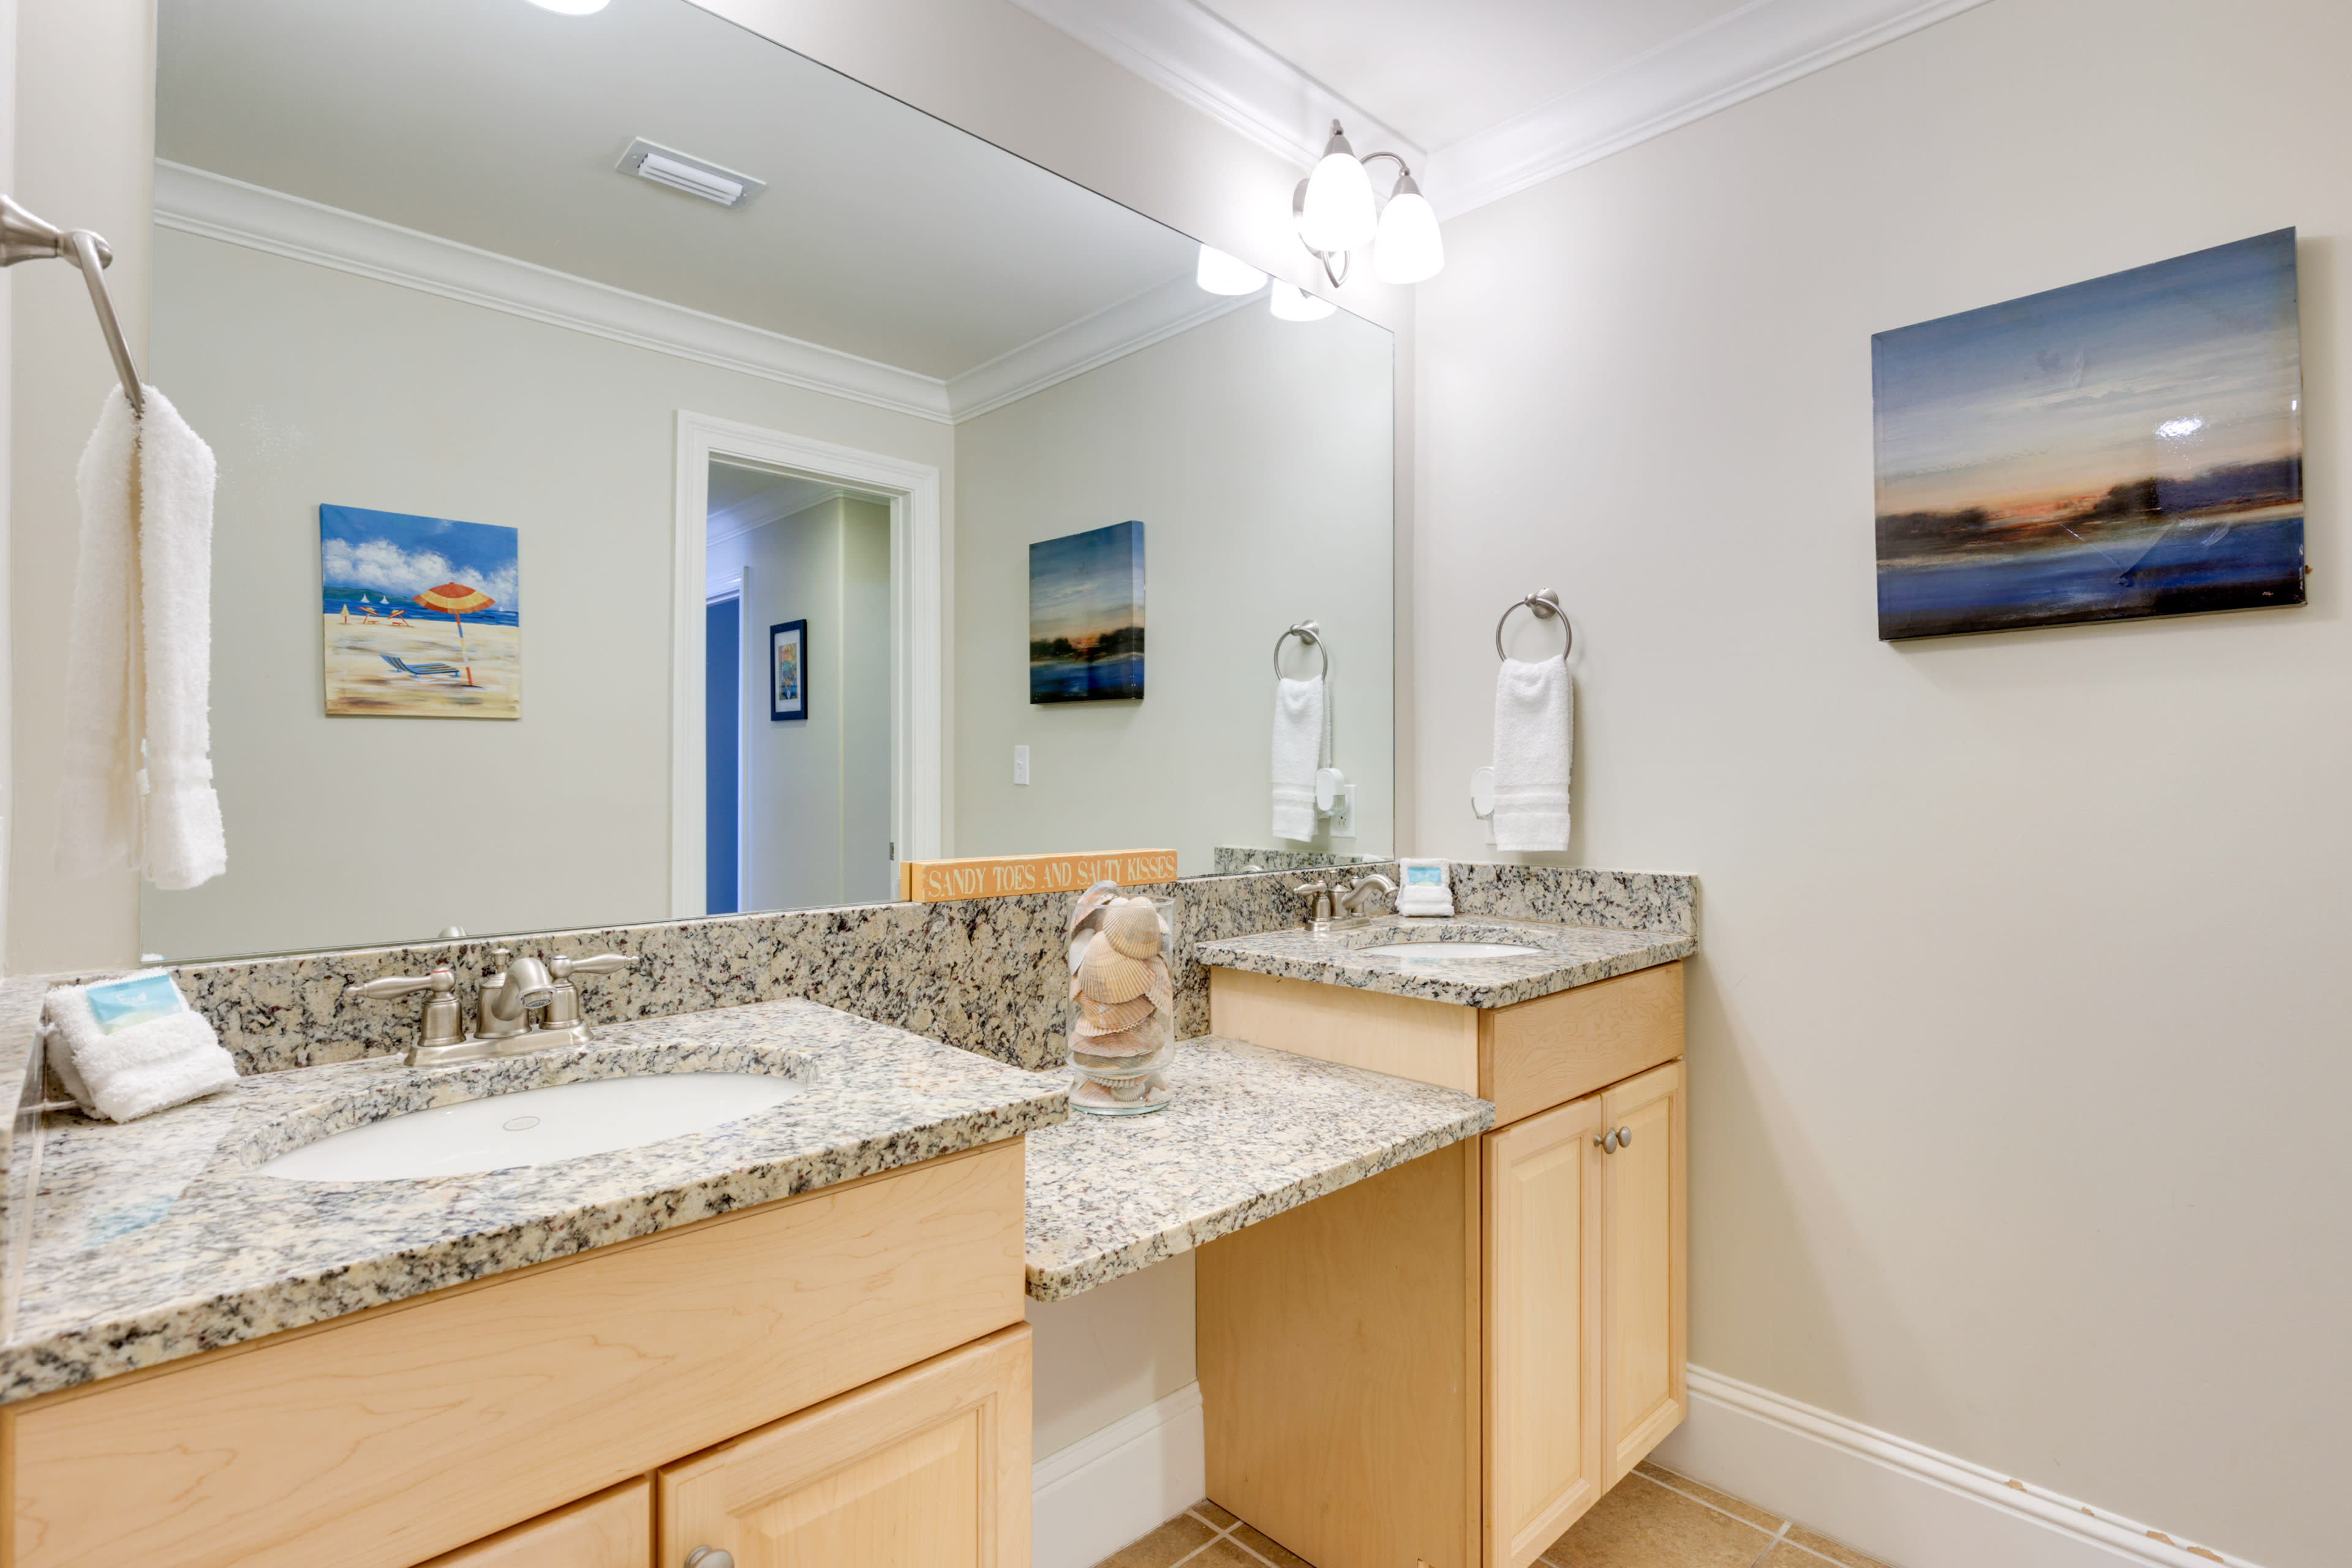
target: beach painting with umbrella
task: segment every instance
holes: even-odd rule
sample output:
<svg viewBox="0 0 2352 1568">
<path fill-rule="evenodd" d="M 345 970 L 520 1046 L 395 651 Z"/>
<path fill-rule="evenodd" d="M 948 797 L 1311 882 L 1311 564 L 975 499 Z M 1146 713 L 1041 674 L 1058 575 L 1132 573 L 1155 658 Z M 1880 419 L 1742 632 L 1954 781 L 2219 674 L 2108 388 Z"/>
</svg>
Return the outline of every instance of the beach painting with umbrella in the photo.
<svg viewBox="0 0 2352 1568">
<path fill-rule="evenodd" d="M 520 685 L 518 529 L 322 503 L 320 513 L 325 695 L 327 715 L 519 719 Z"/>
</svg>

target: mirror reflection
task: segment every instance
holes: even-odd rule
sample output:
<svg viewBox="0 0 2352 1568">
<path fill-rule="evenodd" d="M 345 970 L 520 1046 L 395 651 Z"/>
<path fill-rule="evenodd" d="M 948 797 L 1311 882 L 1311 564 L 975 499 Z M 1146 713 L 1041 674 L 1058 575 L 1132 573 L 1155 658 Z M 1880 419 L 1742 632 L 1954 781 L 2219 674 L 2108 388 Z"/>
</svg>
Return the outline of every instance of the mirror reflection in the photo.
<svg viewBox="0 0 2352 1568">
<path fill-rule="evenodd" d="M 232 868 L 196 890 L 143 893 L 142 946 L 171 960 L 889 900 L 908 858 L 1172 847 L 1185 875 L 1391 849 L 1393 351 L 1388 332 L 1350 314 L 1278 319 L 1265 292 L 1211 293 L 1197 242 L 679 0 L 624 0 L 574 18 L 514 0 L 427 0 L 322 6 L 299 0 L 161 0 L 152 374 L 219 455 L 214 574 L 214 754 Z"/>
</svg>

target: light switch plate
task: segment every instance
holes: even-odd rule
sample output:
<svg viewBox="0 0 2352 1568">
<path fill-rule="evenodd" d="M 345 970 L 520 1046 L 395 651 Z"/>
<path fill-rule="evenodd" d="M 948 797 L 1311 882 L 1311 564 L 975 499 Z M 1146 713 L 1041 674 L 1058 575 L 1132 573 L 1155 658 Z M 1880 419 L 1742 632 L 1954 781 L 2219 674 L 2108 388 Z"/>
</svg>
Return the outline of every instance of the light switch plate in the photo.
<svg viewBox="0 0 2352 1568">
<path fill-rule="evenodd" d="M 1027 785 L 1031 783 L 1030 767 L 1030 748 L 1026 745 L 1014 745 L 1013 750 L 1013 784 L 1018 785 Z"/>
</svg>

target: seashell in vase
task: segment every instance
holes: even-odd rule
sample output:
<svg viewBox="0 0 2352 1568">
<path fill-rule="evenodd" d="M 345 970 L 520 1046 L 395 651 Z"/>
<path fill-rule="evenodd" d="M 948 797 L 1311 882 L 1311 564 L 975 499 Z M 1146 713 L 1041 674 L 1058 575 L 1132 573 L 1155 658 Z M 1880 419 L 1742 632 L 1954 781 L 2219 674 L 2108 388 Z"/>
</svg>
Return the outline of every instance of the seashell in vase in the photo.
<svg viewBox="0 0 2352 1568">
<path fill-rule="evenodd" d="M 1088 1036 L 1082 1030 L 1072 1037 L 1071 1050 L 1081 1058 L 1093 1058 L 1118 1060 L 1149 1056 L 1169 1044 L 1171 1032 L 1163 1016 L 1155 1015 L 1125 1031 Z"/>
<path fill-rule="evenodd" d="M 1155 1005 L 1148 996 L 1139 996 L 1123 1002 L 1098 1004 L 1084 997 L 1080 999 L 1079 1033 L 1089 1037 L 1124 1032 L 1144 1023 L 1155 1015 Z"/>
<path fill-rule="evenodd" d="M 1111 904 L 1105 909 L 1102 930 L 1119 952 L 1134 958 L 1153 958 L 1161 954 L 1163 934 L 1159 914 L 1148 899 L 1137 898 Z"/>
<path fill-rule="evenodd" d="M 1101 928 L 1103 912 L 1112 904 L 1120 902 L 1116 883 L 1106 879 L 1095 882 L 1081 894 L 1074 908 L 1066 933 L 1066 937 L 1076 937 L 1082 930 L 1092 931 Z"/>
<path fill-rule="evenodd" d="M 1134 957 L 1119 951 L 1106 933 L 1096 933 L 1081 962 L 1077 980 L 1082 996 L 1099 1004 L 1124 1002 L 1145 994 L 1151 984 L 1151 967 L 1161 961 Z"/>
</svg>

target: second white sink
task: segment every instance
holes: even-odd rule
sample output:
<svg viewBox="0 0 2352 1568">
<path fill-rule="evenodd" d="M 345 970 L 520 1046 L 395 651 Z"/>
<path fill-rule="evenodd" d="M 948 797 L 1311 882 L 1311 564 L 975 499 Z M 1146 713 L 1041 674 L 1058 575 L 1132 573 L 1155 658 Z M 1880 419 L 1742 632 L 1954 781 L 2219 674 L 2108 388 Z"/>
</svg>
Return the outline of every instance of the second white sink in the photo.
<svg viewBox="0 0 2352 1568">
<path fill-rule="evenodd" d="M 1420 942 L 1381 945 L 1357 950 L 1360 956 L 1395 957 L 1410 962 L 1436 963 L 1450 960 L 1499 958 L 1538 953 L 1543 950 L 1528 945 L 1502 942 Z"/>
<path fill-rule="evenodd" d="M 809 1085 L 782 1077 L 753 1073 L 684 1072 L 574 1082 L 419 1110 L 348 1130 L 287 1152 L 256 1167 L 258 1173 L 283 1179 L 340 1182 L 409 1180 L 540 1164 L 635 1147 L 719 1125 L 769 1109 L 803 1092 Z"/>
</svg>

